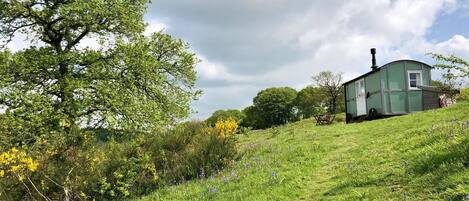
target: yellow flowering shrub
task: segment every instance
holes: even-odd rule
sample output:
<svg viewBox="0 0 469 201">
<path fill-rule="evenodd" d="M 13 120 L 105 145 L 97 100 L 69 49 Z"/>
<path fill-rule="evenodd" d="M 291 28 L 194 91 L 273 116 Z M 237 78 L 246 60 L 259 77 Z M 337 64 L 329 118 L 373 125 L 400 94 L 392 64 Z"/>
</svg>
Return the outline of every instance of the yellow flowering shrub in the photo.
<svg viewBox="0 0 469 201">
<path fill-rule="evenodd" d="M 237 121 L 232 118 L 227 118 L 229 119 L 219 119 L 215 124 L 215 129 L 216 129 L 219 136 L 223 138 L 229 137 L 230 136 L 234 134 L 238 128 L 238 124 Z"/>
<path fill-rule="evenodd" d="M 28 172 L 32 172 L 36 171 L 38 167 L 38 163 L 33 160 L 32 157 L 28 157 L 26 153 L 26 152 L 14 148 L 11 149 L 5 152 L 0 153 L 0 178 L 3 177 L 8 173 L 14 175 L 21 181 L 23 180 Z"/>
</svg>

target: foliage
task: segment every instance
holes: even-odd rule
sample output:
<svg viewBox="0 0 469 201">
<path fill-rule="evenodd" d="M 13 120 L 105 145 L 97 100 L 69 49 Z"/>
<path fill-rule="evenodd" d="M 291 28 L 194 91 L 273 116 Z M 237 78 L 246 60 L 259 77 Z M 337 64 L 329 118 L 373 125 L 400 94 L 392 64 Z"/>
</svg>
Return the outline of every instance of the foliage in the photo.
<svg viewBox="0 0 469 201">
<path fill-rule="evenodd" d="M 224 120 L 229 119 L 229 118 L 233 119 L 239 124 L 242 122 L 245 117 L 245 114 L 239 110 L 235 109 L 231 109 L 233 110 L 218 110 L 213 113 L 206 121 L 208 125 L 214 126 L 217 121 L 221 119 Z"/>
<path fill-rule="evenodd" d="M 441 88 L 446 86 L 445 85 L 442 81 L 438 80 L 432 80 L 431 82 L 431 86 L 437 87 Z"/>
<path fill-rule="evenodd" d="M 260 112 L 258 108 L 254 106 L 248 106 L 242 110 L 242 113 L 245 114 L 245 118 L 243 120 L 240 125 L 243 127 L 248 128 L 252 128 L 257 129 L 255 128 L 265 127 L 265 121 L 262 117 Z"/>
<path fill-rule="evenodd" d="M 143 18 L 148 0 L 128 1 L 32 1 L 9 1 L 0 3 L 0 36 L 7 41 L 17 32 L 25 33 L 32 41 L 42 43 L 41 47 L 30 47 L 14 53 L 4 50 L 0 52 L 0 105 L 7 106 L 7 112 L 29 121 L 34 117 L 46 122 L 51 129 L 63 125 L 85 125 L 91 127 L 102 127 L 146 131 L 173 123 L 177 119 L 185 117 L 189 114 L 189 103 L 199 92 L 194 87 L 196 77 L 194 67 L 198 61 L 194 54 L 188 51 L 188 45 L 181 40 L 174 39 L 170 36 L 159 32 L 147 37 L 142 34 L 145 27 Z M 99 38 L 101 45 L 98 50 L 80 47 L 80 42 L 87 37 Z"/>
<path fill-rule="evenodd" d="M 32 159 L 32 157 L 26 155 L 26 152 L 13 148 L 9 149 L 11 150 L 0 153 L 0 178 L 5 176 L 12 175 L 18 179 L 19 181 L 23 181 L 26 176 L 29 172 L 33 172 L 37 170 L 38 163 Z"/>
<path fill-rule="evenodd" d="M 232 134 L 236 133 L 237 129 L 238 129 L 238 125 L 237 121 L 231 118 L 227 118 L 229 119 L 221 119 L 216 122 L 214 128 L 221 138 L 227 138 L 231 136 Z"/>
<path fill-rule="evenodd" d="M 203 122 L 186 122 L 167 132 L 160 136 L 156 136 L 146 144 L 153 154 L 153 161 L 158 161 L 157 166 L 160 177 L 164 182 L 173 184 L 183 182 L 190 179 L 207 177 L 215 173 L 223 167 L 228 165 L 230 161 L 234 160 L 237 156 L 237 152 L 234 135 L 237 125 L 235 121 L 231 120 L 227 120 L 222 122 L 217 122 L 219 128 L 209 127 Z"/>
<path fill-rule="evenodd" d="M 279 88 L 271 88 L 265 89 L 259 92 L 256 97 L 254 97 L 253 101 L 255 109 L 259 114 L 258 114 L 262 121 L 254 121 L 259 124 L 254 125 L 254 128 L 265 128 L 273 126 L 278 125 L 284 124 L 288 122 L 295 121 L 297 116 L 294 106 L 294 102 L 297 95 L 296 90 L 288 87 L 281 87 Z M 251 113 L 246 113 L 247 116 Z"/>
<path fill-rule="evenodd" d="M 455 89 L 462 86 L 461 79 L 469 79 L 469 63 L 463 59 L 454 55 L 445 55 L 434 53 L 429 53 L 429 55 L 438 63 L 433 66 L 437 68 L 443 70 L 442 79 L 443 77 L 443 83 L 438 86 L 442 89 L 452 98 L 455 94 Z"/>
<path fill-rule="evenodd" d="M 342 73 L 335 73 L 328 71 L 323 71 L 318 74 L 312 77 L 313 83 L 316 86 L 321 89 L 326 97 L 326 103 L 327 111 L 332 114 L 334 114 L 341 111 L 338 110 L 338 106 L 339 102 L 340 101 L 343 94 L 342 79 Z"/>
<path fill-rule="evenodd" d="M 463 88 L 461 89 L 460 90 L 460 94 L 458 94 L 457 99 L 459 101 L 465 101 L 469 102 L 469 88 Z"/>
<path fill-rule="evenodd" d="M 309 86 L 299 91 L 297 96 L 295 100 L 295 106 L 297 107 L 298 111 L 298 115 L 299 115 L 303 118 L 309 118 L 316 114 L 317 110 L 317 108 L 324 107 L 325 103 L 326 96 L 325 95 L 321 89 L 316 87 Z"/>
<path fill-rule="evenodd" d="M 435 64 L 434 67 L 447 71 L 443 74 L 444 79 L 464 78 L 468 78 L 469 76 L 469 62 L 468 62 L 461 58 L 455 55 L 445 55 L 434 53 L 429 53 L 429 55 L 439 63 Z"/>
<path fill-rule="evenodd" d="M 316 126 L 314 120 L 308 119 L 267 130 L 256 130 L 247 135 L 238 135 L 240 151 L 244 155 L 234 166 L 225 169 L 210 179 L 192 181 L 176 186 L 162 188 L 148 196 L 135 200 L 281 200 L 464 200 L 469 194 L 468 182 L 469 178 L 468 154 L 469 150 L 469 128 L 468 103 L 459 102 L 458 104 L 442 109 L 420 112 L 408 115 L 354 124 L 336 124 L 329 126 Z"/>
<path fill-rule="evenodd" d="M 319 125 L 328 125 L 333 123 L 335 119 L 335 115 L 327 112 L 323 108 L 319 107 L 317 108 L 316 109 L 315 113 L 313 116 L 316 121 L 316 124 Z"/>
<path fill-rule="evenodd" d="M 31 164 L 40 163 L 36 170 L 24 175 L 29 182 L 20 183 L 0 177 L 0 200 L 42 200 L 121 199 L 145 192 L 165 183 L 160 163 L 155 156 L 164 150 L 166 133 L 180 119 L 189 116 L 189 103 L 201 93 L 195 89 L 196 74 L 194 67 L 198 61 L 186 42 L 161 32 L 153 33 L 148 36 L 142 35 L 145 28 L 144 17 L 148 0 L 124 1 L 112 0 L 68 1 L 0 1 L 0 37 L 2 44 L 0 51 L 0 106 L 7 110 L 0 118 L 0 148 L 6 150 L 26 150 L 29 155 L 34 156 L 34 161 L 23 160 Z M 207 141 L 197 134 L 184 143 L 185 150 L 199 150 L 193 154 L 201 159 L 226 156 L 217 154 L 217 150 L 206 152 L 208 144 L 217 140 Z M 2 48 L 17 33 L 25 34 L 33 44 L 40 44 L 15 52 Z M 83 47 L 83 39 L 96 39 L 99 44 L 96 48 Z M 219 149 L 229 144 L 225 138 Z M 152 142 L 158 147 L 142 146 Z M 200 163 L 193 163 L 193 167 L 199 168 Z M 104 129 L 108 135 L 102 139 Z M 186 175 L 188 170 L 182 169 Z M 205 154 L 215 154 L 213 157 Z"/>
<path fill-rule="evenodd" d="M 69 133 L 74 135 L 64 138 L 62 133 L 44 137 L 27 150 L 37 158 L 33 159 L 15 148 L 0 155 L 0 168 L 4 177 L 0 179 L 0 200 L 13 200 L 42 199 L 41 197 L 54 200 L 93 200 L 117 200 L 145 194 L 161 187 L 195 178 L 208 177 L 229 164 L 238 157 L 234 133 L 239 125 L 232 119 L 226 119 L 216 123 L 215 127 L 208 126 L 203 122 L 186 122 L 166 131 L 152 134 L 136 133 L 124 135 L 133 137 L 128 139 L 120 138 L 114 139 L 112 130 L 107 132 L 101 130 L 77 129 Z M 14 175 L 21 179 L 27 178 L 23 184 L 5 176 Z M 109 136 L 104 138 L 96 133 L 109 133 Z M 74 143 L 66 141 L 73 138 Z"/>
</svg>

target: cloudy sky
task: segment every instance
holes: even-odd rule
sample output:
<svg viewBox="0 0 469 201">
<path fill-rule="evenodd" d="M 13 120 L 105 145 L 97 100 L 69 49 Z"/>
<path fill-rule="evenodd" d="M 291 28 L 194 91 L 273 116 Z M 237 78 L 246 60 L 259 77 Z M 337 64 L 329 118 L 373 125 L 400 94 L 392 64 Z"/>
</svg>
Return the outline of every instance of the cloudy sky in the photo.
<svg viewBox="0 0 469 201">
<path fill-rule="evenodd" d="M 148 31 L 162 30 L 189 43 L 192 49 L 202 61 L 197 67 L 198 75 L 198 86 L 204 93 L 200 99 L 193 103 L 193 109 L 198 112 L 193 114 L 192 118 L 205 118 L 218 109 L 241 109 L 253 103 L 252 99 L 259 90 L 269 87 L 288 86 L 298 89 L 311 84 L 311 76 L 321 71 L 327 70 L 343 72 L 346 80 L 350 79 L 368 71 L 371 64 L 369 50 L 372 46 L 377 48 L 377 60 L 380 65 L 397 59 L 410 58 L 433 64 L 433 61 L 424 55 L 428 52 L 453 53 L 469 60 L 469 0 L 353 0 L 234 0 L 230 1 L 214 0 L 154 0 L 149 7 L 146 19 L 149 25 Z M 12 49 L 20 48 L 21 43 L 17 41 Z"/>
</svg>

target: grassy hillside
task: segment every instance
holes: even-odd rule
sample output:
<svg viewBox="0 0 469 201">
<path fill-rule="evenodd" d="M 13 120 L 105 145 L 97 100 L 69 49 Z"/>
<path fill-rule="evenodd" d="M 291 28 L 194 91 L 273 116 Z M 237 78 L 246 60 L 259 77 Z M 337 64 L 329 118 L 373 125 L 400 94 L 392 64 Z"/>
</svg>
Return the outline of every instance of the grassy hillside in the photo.
<svg viewBox="0 0 469 201">
<path fill-rule="evenodd" d="M 426 200 L 458 200 L 469 199 L 469 104 L 463 103 L 448 108 L 374 121 L 347 125 L 317 126 L 310 119 L 278 128 L 252 132 L 239 138 L 240 149 L 243 154 L 242 158 L 231 167 L 224 170 L 218 175 L 202 180 L 193 181 L 159 190 L 141 200 L 269 200 Z"/>
</svg>

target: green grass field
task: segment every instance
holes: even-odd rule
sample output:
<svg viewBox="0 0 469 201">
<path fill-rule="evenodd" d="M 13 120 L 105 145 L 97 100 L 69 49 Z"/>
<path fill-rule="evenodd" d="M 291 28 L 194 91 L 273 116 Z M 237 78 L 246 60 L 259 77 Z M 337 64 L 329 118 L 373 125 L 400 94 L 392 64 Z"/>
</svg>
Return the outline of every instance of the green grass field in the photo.
<svg viewBox="0 0 469 201">
<path fill-rule="evenodd" d="M 312 120 L 306 120 L 276 128 L 251 132 L 247 135 L 239 135 L 239 148 L 242 154 L 241 158 L 231 167 L 221 170 L 219 174 L 203 180 L 190 181 L 186 183 L 161 189 L 139 200 L 311 200 L 469 200 L 469 104 L 461 103 L 448 108 L 385 119 L 353 124 L 338 124 L 330 126 L 316 126 Z"/>
</svg>

